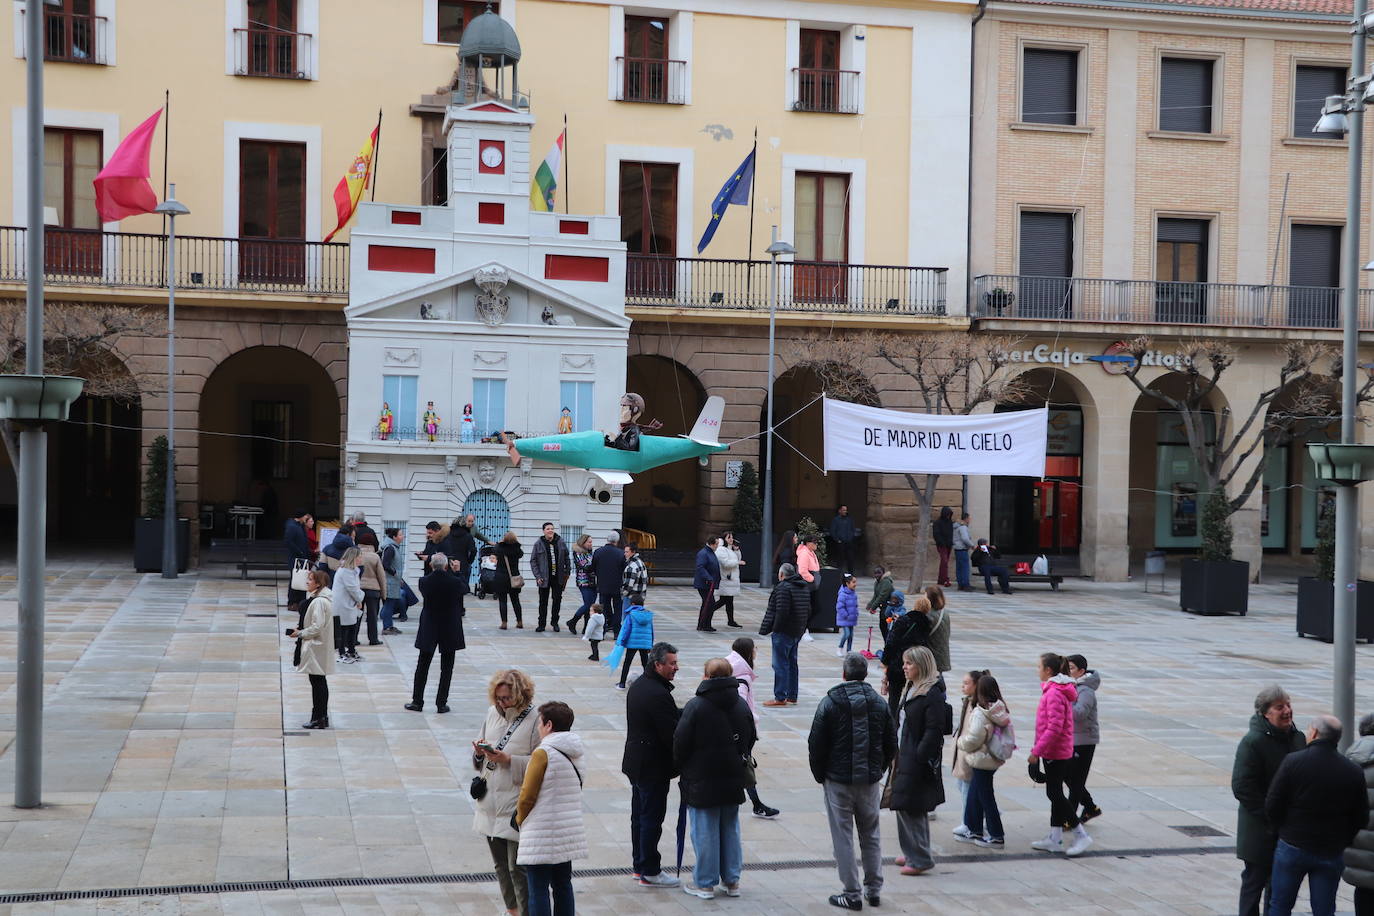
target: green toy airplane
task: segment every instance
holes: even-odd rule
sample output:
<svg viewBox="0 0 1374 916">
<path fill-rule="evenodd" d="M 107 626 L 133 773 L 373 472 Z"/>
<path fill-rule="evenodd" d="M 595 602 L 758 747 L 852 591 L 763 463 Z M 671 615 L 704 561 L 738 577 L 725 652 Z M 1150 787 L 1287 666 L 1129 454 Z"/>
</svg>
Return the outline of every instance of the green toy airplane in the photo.
<svg viewBox="0 0 1374 916">
<path fill-rule="evenodd" d="M 608 485 L 626 485 L 634 480 L 631 475 L 683 459 L 696 458 L 705 466 L 711 454 L 729 449 L 718 440 L 724 405 L 723 397 L 709 397 L 689 434 L 677 437 L 640 435 L 635 422 L 643 408 L 643 400 L 636 395 L 627 394 L 621 401 L 622 434 L 613 441 L 617 443 L 635 442 L 638 448 L 614 447 L 602 432 L 594 430 L 567 434 L 518 439 L 506 442 L 512 463 L 518 464 L 523 456 L 553 464 L 587 469 Z"/>
</svg>

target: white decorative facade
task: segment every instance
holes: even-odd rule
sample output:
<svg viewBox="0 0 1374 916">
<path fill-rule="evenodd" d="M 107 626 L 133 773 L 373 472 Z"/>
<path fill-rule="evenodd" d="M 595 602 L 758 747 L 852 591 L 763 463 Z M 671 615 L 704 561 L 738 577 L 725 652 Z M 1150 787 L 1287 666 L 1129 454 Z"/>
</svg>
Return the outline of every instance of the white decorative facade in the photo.
<svg viewBox="0 0 1374 916">
<path fill-rule="evenodd" d="M 344 496 L 345 511 L 364 510 L 373 528 L 405 527 L 412 553 L 423 545 L 424 525 L 432 520 L 445 524 L 469 510 L 478 516 L 478 529 L 494 541 L 510 529 L 530 545 L 546 520 L 558 524 L 567 540 L 584 530 L 599 538 L 621 522 L 621 498 L 586 471 L 529 462 L 513 468 L 500 441 L 481 441 L 504 429 L 524 436 L 557 433 L 564 406 L 573 430 L 618 428 L 618 403 L 625 386 L 629 321 L 624 314 L 625 251 L 617 217 L 530 212 L 530 136 L 533 119 L 525 108 L 485 98 L 452 105 L 447 113 L 449 203 L 444 208 L 362 204 L 352 233 L 350 303 L 348 307 L 349 387 Z M 438 419 L 433 436 L 425 428 L 430 403 Z M 391 430 L 382 433 L 383 403 L 390 407 Z M 471 423 L 464 422 L 466 405 L 472 405 Z"/>
</svg>

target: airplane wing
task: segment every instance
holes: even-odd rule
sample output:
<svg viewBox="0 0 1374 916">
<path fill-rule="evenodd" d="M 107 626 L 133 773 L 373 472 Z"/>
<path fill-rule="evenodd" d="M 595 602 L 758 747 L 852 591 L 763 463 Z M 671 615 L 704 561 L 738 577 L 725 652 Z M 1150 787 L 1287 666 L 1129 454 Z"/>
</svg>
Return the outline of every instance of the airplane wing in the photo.
<svg viewBox="0 0 1374 916">
<path fill-rule="evenodd" d="M 633 479 L 630 474 L 622 471 L 618 471 L 602 469 L 590 469 L 590 473 L 594 475 L 609 487 L 614 486 L 623 486 L 632 483 Z"/>
</svg>

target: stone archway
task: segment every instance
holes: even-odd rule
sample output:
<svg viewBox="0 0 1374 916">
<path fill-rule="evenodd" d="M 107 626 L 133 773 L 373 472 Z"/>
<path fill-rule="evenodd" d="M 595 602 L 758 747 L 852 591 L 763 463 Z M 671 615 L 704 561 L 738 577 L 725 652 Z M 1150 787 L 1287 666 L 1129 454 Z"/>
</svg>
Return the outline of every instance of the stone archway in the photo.
<svg viewBox="0 0 1374 916">
<path fill-rule="evenodd" d="M 287 513 L 304 507 L 323 520 L 338 518 L 340 511 L 338 477 L 341 409 L 336 383 L 321 365 L 305 353 L 291 347 L 263 345 L 242 349 L 222 361 L 204 382 L 199 404 L 199 503 L 213 507 L 213 535 L 229 536 L 227 508 L 236 504 L 262 507 L 257 530 L 258 538 L 277 538 Z"/>
<path fill-rule="evenodd" d="M 703 502 L 703 471 L 695 461 L 680 461 L 637 474 L 633 483 L 624 488 L 624 526 L 654 533 L 658 547 L 685 549 L 698 545 Z M 700 381 L 687 367 L 668 357 L 647 354 L 630 356 L 627 362 L 627 389 L 646 397 L 646 415 L 663 423 L 655 435 L 678 436 L 690 431 L 706 400 L 706 392 Z"/>
</svg>

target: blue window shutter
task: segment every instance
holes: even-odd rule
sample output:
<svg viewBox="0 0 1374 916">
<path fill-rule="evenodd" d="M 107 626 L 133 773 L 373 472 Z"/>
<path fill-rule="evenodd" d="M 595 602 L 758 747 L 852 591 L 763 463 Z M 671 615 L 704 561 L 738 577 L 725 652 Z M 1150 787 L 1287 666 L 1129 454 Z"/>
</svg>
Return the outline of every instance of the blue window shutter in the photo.
<svg viewBox="0 0 1374 916">
<path fill-rule="evenodd" d="M 400 398 L 402 406 L 397 415 L 400 425 L 404 428 L 410 430 L 409 438 L 416 438 L 418 431 L 418 378 L 414 376 L 401 376 L 401 385 Z"/>
<path fill-rule="evenodd" d="M 474 419 L 478 437 L 485 437 L 505 429 L 505 387 L 506 383 L 504 379 L 475 379 L 473 385 L 473 403 Z"/>
<path fill-rule="evenodd" d="M 383 398 L 392 410 L 397 439 L 415 439 L 418 379 L 414 376 L 385 375 L 383 379 Z"/>
<path fill-rule="evenodd" d="M 572 413 L 573 431 L 578 432 L 594 429 L 593 382 L 563 381 L 560 384 L 560 414 L 562 407 L 568 407 Z"/>
</svg>

